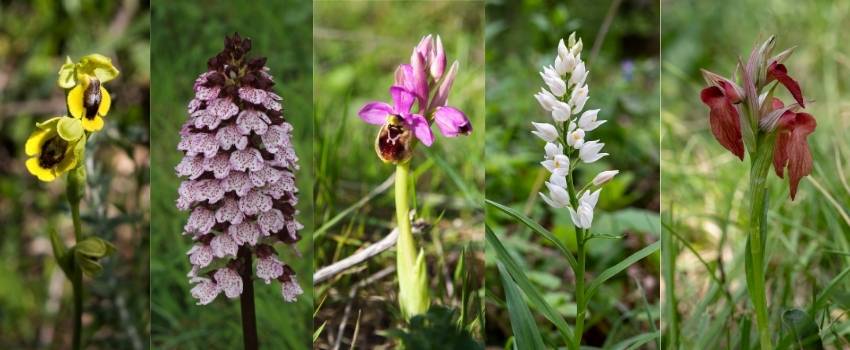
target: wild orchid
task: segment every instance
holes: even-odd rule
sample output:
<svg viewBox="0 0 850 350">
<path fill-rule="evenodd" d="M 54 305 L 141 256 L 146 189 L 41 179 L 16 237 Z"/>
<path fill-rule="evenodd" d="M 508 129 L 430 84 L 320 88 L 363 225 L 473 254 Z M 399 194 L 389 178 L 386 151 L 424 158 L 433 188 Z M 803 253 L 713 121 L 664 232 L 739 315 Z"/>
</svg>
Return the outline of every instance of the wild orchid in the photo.
<svg viewBox="0 0 850 350">
<path fill-rule="evenodd" d="M 746 265 L 748 290 L 755 309 L 760 338 L 761 349 L 772 349 L 765 286 L 765 266 L 764 257 L 767 201 L 767 176 L 772 163 L 778 177 L 783 178 L 787 168 L 791 200 L 795 199 L 801 178 L 811 173 L 813 161 L 806 138 L 816 129 L 816 122 L 813 116 L 802 111 L 806 104 L 799 83 L 788 75 L 787 67 L 782 63 L 793 54 L 793 47 L 771 57 L 776 40 L 772 37 L 753 49 L 745 65 L 740 59 L 736 71 L 739 81 L 734 78 L 729 79 L 705 70 L 703 74 L 708 86 L 701 91 L 700 98 L 710 108 L 709 117 L 712 133 L 721 145 L 743 161 L 747 150 L 751 163 L 749 183 L 750 215 Z M 794 102 L 787 104 L 773 95 L 780 84 L 791 94 Z"/>
<path fill-rule="evenodd" d="M 291 140 L 293 126 L 286 121 L 282 113 L 282 98 L 273 91 L 274 81 L 263 57 L 252 58 L 247 55 L 251 48 L 251 40 L 235 35 L 225 39 L 225 49 L 208 61 L 208 70 L 197 78 L 194 85 L 195 96 L 188 105 L 189 118 L 183 126 L 178 147 L 186 155 L 176 167 L 177 175 L 187 178 L 180 184 L 177 208 L 191 212 L 184 228 L 184 235 L 190 235 L 195 243 L 187 254 L 192 267 L 188 274 L 189 282 L 195 285 L 190 292 L 200 305 L 210 304 L 222 293 L 229 299 L 240 297 L 245 348 L 257 348 L 257 340 L 253 288 L 254 275 L 268 285 L 272 280 L 279 281 L 282 299 L 293 303 L 302 292 L 293 269 L 279 259 L 274 245 L 278 243 L 293 246 L 300 238 L 298 231 L 304 227 L 297 221 L 298 190 L 295 183 L 295 172 L 300 168 Z"/>
<path fill-rule="evenodd" d="M 448 105 L 448 99 L 459 65 L 456 60 L 446 72 L 446 56 L 440 36 L 424 36 L 412 52 L 409 64 L 402 64 L 396 69 L 394 82 L 389 91 L 393 101 L 392 105 L 378 101 L 365 103 L 358 114 L 363 121 L 381 127 L 375 142 L 376 153 L 383 162 L 396 165 L 395 188 L 396 217 L 400 234 L 397 243 L 397 272 L 399 283 L 399 301 L 402 312 L 406 319 L 426 312 L 430 304 L 427 269 L 423 249 L 417 251 L 410 224 L 408 194 L 409 168 L 414 148 L 419 141 L 429 148 L 435 142 L 431 127 L 434 123 L 445 137 L 468 135 L 472 132 L 471 123 L 462 111 Z"/>
<path fill-rule="evenodd" d="M 58 85 L 66 91 L 67 113 L 36 124 L 36 129 L 26 141 L 25 152 L 28 158 L 25 164 L 28 171 L 42 181 L 52 182 L 67 173 L 66 195 L 70 206 L 76 244 L 68 248 L 55 230 L 49 231 L 54 257 L 66 276 L 72 283 L 74 303 L 74 323 L 72 348 L 81 349 L 82 336 L 83 275 L 96 276 L 102 269 L 100 260 L 112 254 L 115 249 L 112 244 L 92 234 L 84 234 L 80 214 L 80 204 L 84 196 L 86 184 L 85 147 L 94 132 L 101 130 L 104 125 L 103 117 L 108 113 L 111 103 L 110 95 L 102 84 L 114 79 L 119 75 L 110 58 L 96 53 L 84 57 L 78 62 L 73 62 L 69 56 L 59 72 Z"/>
<path fill-rule="evenodd" d="M 593 237 L 590 233 L 594 217 L 594 212 L 601 190 L 601 186 L 612 179 L 619 172 L 615 170 L 605 171 L 599 174 L 590 182 L 576 190 L 574 172 L 580 163 L 588 164 L 593 163 L 609 154 L 601 152 L 604 144 L 597 140 L 588 140 L 588 134 L 606 122 L 598 119 L 599 109 L 584 110 L 585 105 L 589 98 L 589 88 L 586 82 L 589 72 L 581 56 L 583 44 L 580 38 L 576 42 L 575 33 L 571 33 L 566 44 L 562 38 L 558 46 L 558 52 L 552 65 L 546 66 L 540 74 L 546 86 L 534 96 L 540 105 L 551 115 L 552 123 L 542 123 L 532 122 L 533 129 L 532 133 L 546 142 L 544 161 L 540 163 L 551 174 L 546 184 L 549 194 L 539 193 L 543 201 L 553 208 L 558 209 L 567 208 L 573 223 L 577 245 L 576 290 L 577 313 L 572 348 L 578 348 L 581 344 L 588 301 L 585 291 L 586 244 Z"/>
</svg>

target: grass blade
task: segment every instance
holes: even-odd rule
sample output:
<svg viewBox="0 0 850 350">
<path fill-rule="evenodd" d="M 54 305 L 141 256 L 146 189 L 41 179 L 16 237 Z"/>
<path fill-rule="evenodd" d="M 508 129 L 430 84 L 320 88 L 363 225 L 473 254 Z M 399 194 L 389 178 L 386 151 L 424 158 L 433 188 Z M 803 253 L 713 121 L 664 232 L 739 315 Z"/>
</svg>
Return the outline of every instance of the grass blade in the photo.
<svg viewBox="0 0 850 350">
<path fill-rule="evenodd" d="M 511 325 L 515 340 L 515 345 L 517 349 L 541 350 L 545 349 L 542 339 L 536 324 L 520 291 L 517 286 L 506 271 L 500 262 L 498 267 L 505 292 L 507 306 Z"/>
<path fill-rule="evenodd" d="M 498 238 L 489 227 L 485 224 L 485 233 L 486 241 L 495 252 L 501 267 L 505 268 L 517 285 L 525 294 L 528 299 L 530 304 L 556 326 L 567 344 L 573 344 L 570 329 L 563 317 L 550 305 L 546 301 L 537 291 L 517 263 L 501 243 Z"/>
<path fill-rule="evenodd" d="M 577 262 L 572 253 L 553 235 L 547 230 L 531 219 L 511 208 L 485 198 L 486 203 L 496 208 L 521 222 L 534 231 L 553 243 L 561 251 L 568 261 L 574 272 L 576 270 Z"/>
<path fill-rule="evenodd" d="M 657 241 L 652 244 L 641 249 L 615 265 L 605 270 L 600 274 L 591 282 L 588 285 L 586 300 L 589 300 L 603 283 L 614 276 L 640 260 L 659 250 L 661 245 L 661 241 Z"/>
</svg>

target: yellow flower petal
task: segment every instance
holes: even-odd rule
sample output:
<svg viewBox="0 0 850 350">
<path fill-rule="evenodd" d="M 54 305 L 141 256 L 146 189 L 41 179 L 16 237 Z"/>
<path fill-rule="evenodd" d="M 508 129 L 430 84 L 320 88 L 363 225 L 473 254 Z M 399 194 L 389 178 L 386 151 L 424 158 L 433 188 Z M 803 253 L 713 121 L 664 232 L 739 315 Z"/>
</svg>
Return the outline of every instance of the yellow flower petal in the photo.
<svg viewBox="0 0 850 350">
<path fill-rule="evenodd" d="M 98 109 L 98 115 L 105 117 L 110 109 L 111 103 L 111 97 L 106 89 L 101 84 L 100 88 L 101 96 L 102 97 L 100 105 Z"/>
<path fill-rule="evenodd" d="M 90 119 L 85 117 L 81 119 L 83 127 L 86 131 L 93 132 L 98 131 L 102 129 L 104 124 L 104 120 L 100 116 L 96 116 Z"/>
<path fill-rule="evenodd" d="M 40 153 L 42 147 L 44 142 L 50 134 L 50 130 L 36 129 L 29 137 L 26 142 L 25 147 L 25 152 L 27 156 L 35 156 Z"/>
<path fill-rule="evenodd" d="M 26 166 L 29 172 L 35 176 L 40 180 L 45 182 L 49 182 L 55 180 L 56 174 L 50 169 L 46 169 L 40 166 L 38 158 L 29 158 L 26 162 Z"/>
<path fill-rule="evenodd" d="M 67 99 L 68 108 L 71 115 L 75 118 L 80 119 L 84 119 L 85 112 L 84 103 L 84 97 L 85 87 L 83 86 L 88 84 L 77 84 L 74 88 L 69 91 Z"/>
</svg>

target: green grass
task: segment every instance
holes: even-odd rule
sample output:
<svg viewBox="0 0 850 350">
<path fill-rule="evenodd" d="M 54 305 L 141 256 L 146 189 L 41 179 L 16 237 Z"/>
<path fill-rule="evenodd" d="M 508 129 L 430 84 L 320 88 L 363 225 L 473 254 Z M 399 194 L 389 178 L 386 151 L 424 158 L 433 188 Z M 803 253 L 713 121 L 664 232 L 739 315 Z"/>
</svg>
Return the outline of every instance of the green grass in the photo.
<svg viewBox="0 0 850 350">
<path fill-rule="evenodd" d="M 507 293 L 496 267 L 496 261 L 504 263 L 505 255 L 510 256 L 527 276 L 528 283 L 518 281 L 530 303 L 546 348 L 565 347 L 562 327 L 546 321 L 563 317 L 571 328 L 575 324 L 576 306 L 574 292 L 575 279 L 568 254 L 576 255 L 576 243 L 568 211 L 549 209 L 537 194 L 545 189 L 546 171 L 539 163 L 544 156 L 543 142 L 530 133 L 532 121 L 546 121 L 550 118 L 532 96 L 544 85 L 538 74 L 543 65 L 551 64 L 556 54 L 558 41 L 574 31 L 583 38 L 584 46 L 582 57 L 588 63 L 590 96 L 585 109 L 602 109 L 598 117 L 609 121 L 589 134 L 607 144 L 604 151 L 612 154 L 595 164 L 579 166 L 577 183 L 586 183 L 602 170 L 618 169 L 622 172 L 602 190 L 592 232 L 613 236 L 626 235 L 623 239 L 593 239 L 589 244 L 587 272 L 591 279 L 612 277 L 600 285 L 591 299 L 583 345 L 602 347 L 626 347 L 653 341 L 657 336 L 655 322 L 659 319 L 658 280 L 658 252 L 632 266 L 624 273 L 610 275 L 614 270 L 605 271 L 658 239 L 658 73 L 658 46 L 657 5 L 624 1 L 612 18 L 606 34 L 595 54 L 593 49 L 613 2 L 591 2 L 569 1 L 550 4 L 544 9 L 538 1 L 491 1 L 487 7 L 487 76 L 486 197 L 529 219 L 504 214 L 497 206 L 487 208 L 487 223 L 504 247 L 503 256 L 495 256 L 487 247 L 487 345 L 502 348 L 519 339 L 503 299 Z M 544 237 L 540 232 L 552 232 Z"/>
<path fill-rule="evenodd" d="M 676 305 L 664 305 L 668 312 L 675 312 L 680 322 L 665 324 L 665 346 L 673 348 L 672 334 L 678 333 L 680 348 L 741 348 L 757 344 L 754 314 L 746 294 L 743 254 L 747 213 L 746 187 L 747 163 L 738 161 L 715 141 L 708 129 L 708 111 L 699 101 L 698 94 L 703 85 L 698 69 L 703 68 L 722 74 L 730 74 L 739 56 L 747 56 L 752 46 L 769 35 L 776 35 L 778 49 L 797 45 L 795 53 L 786 62 L 790 74 L 800 82 L 805 97 L 814 101 L 807 104 L 807 111 L 816 117 L 819 126 L 809 140 L 815 164 L 813 174 L 802 181 L 795 202 L 790 202 L 787 182 L 769 173 L 769 188 L 767 284 L 771 326 L 775 343 L 791 333 L 791 324 L 783 321 L 783 314 L 790 309 L 808 310 L 827 349 L 848 347 L 848 318 L 841 310 L 847 310 L 847 282 L 841 273 L 847 268 L 850 248 L 850 206 L 849 165 L 850 147 L 843 132 L 850 124 L 847 111 L 848 82 L 837 78 L 848 74 L 848 52 L 838 29 L 847 27 L 850 22 L 850 4 L 818 0 L 800 4 L 784 1 L 720 1 L 702 3 L 668 2 L 662 8 L 663 47 L 662 78 L 662 202 L 665 225 L 679 248 L 665 263 L 665 270 L 676 272 L 667 277 L 667 284 L 674 281 Z M 665 300 L 672 300 L 669 287 L 665 289 Z M 781 98 L 787 100 L 791 97 L 782 91 Z"/>
<path fill-rule="evenodd" d="M 187 2 L 155 1 L 153 5 L 153 45 L 151 53 L 153 72 L 151 128 L 157 131 L 157 137 L 152 142 L 152 151 L 155 155 L 152 166 L 152 215 L 156 218 L 151 229 L 152 260 L 151 265 L 151 310 L 153 319 L 152 342 L 156 348 L 175 349 L 238 348 L 242 343 L 239 303 L 222 296 L 208 306 L 196 306 L 189 292 L 191 287 L 185 275 L 190 267 L 185 254 L 192 241 L 181 234 L 187 215 L 174 207 L 179 181 L 173 169 L 183 156 L 176 148 L 180 126 L 186 119 L 186 106 L 191 98 L 194 79 L 206 70 L 207 59 L 223 49 L 224 36 L 237 32 L 253 40 L 252 55 L 266 57 L 276 82 L 275 91 L 283 97 L 285 118 L 294 126 L 293 139 L 302 169 L 296 174 L 300 195 L 300 220 L 305 226 L 298 248 L 303 256 L 298 259 L 292 250 L 279 248 L 282 259 L 293 267 L 305 292 L 296 304 L 287 304 L 281 298 L 279 285 L 255 282 L 258 332 L 261 346 L 271 349 L 306 349 L 310 346 L 312 300 L 310 284 L 312 252 L 312 158 L 311 51 L 311 5 L 302 1 L 270 1 L 244 6 L 229 2 L 215 2 L 201 6 Z"/>
<path fill-rule="evenodd" d="M 328 265 L 383 237 L 394 227 L 394 208 L 392 190 L 369 194 L 392 175 L 395 167 L 381 163 L 373 149 L 378 128 L 360 121 L 356 113 L 365 102 L 377 100 L 388 101 L 395 67 L 409 61 L 410 53 L 421 37 L 429 33 L 441 35 L 449 61 L 459 60 L 460 68 L 448 103 L 465 111 L 472 121 L 474 131 L 471 136 L 448 139 L 438 135 L 433 147 L 418 146 L 411 166 L 416 194 L 413 204 L 418 216 L 430 225 L 417 239 L 427 256 L 433 303 L 464 310 L 465 323 L 480 339 L 483 325 L 481 302 L 483 294 L 481 277 L 483 241 L 482 209 L 484 176 L 484 85 L 483 2 L 315 2 L 314 40 L 315 166 L 318 175 L 315 190 L 317 226 L 324 228 L 314 241 L 316 253 L 314 263 L 317 268 Z M 395 343 L 383 331 L 403 326 L 396 297 L 395 273 L 360 288 L 355 287 L 358 283 L 395 264 L 394 250 L 390 250 L 330 281 L 316 287 L 317 308 L 314 329 L 326 325 L 316 342 L 317 349 L 332 346 L 347 307 L 350 313 L 342 344 L 346 348 L 355 334 L 355 324 L 360 311 L 357 349 Z M 469 251 L 464 264 L 459 263 L 464 247 Z"/>
</svg>

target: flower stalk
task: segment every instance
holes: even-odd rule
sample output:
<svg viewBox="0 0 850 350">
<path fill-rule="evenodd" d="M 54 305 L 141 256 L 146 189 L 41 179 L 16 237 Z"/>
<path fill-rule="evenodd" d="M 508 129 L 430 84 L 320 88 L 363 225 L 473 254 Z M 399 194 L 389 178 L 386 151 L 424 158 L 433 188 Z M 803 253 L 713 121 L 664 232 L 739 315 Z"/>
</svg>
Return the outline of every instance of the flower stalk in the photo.
<svg viewBox="0 0 850 350">
<path fill-rule="evenodd" d="M 761 350 L 772 349 L 772 344 L 766 286 L 765 270 L 768 186 L 767 177 L 772 164 L 779 179 L 788 174 L 791 201 L 795 200 L 800 180 L 812 172 L 813 162 L 806 138 L 816 129 L 816 122 L 813 116 L 802 111 L 806 104 L 799 83 L 789 76 L 787 68 L 783 63 L 793 52 L 793 47 L 771 57 L 775 42 L 774 36 L 762 43 L 753 48 L 746 63 L 739 60 L 738 81 L 704 70 L 703 75 L 708 86 L 701 91 L 700 98 L 710 109 L 709 117 L 712 133 L 721 145 L 743 161 L 746 149 L 750 157 L 749 190 L 749 210 L 748 237 L 745 262 L 748 292 L 756 315 Z M 779 85 L 784 86 L 795 102 L 787 105 L 774 95 Z"/>
<path fill-rule="evenodd" d="M 417 248 L 412 232 L 409 212 L 408 187 L 410 162 L 404 162 L 396 165 L 395 182 L 395 194 L 396 216 L 399 232 L 396 257 L 397 263 L 397 274 L 399 282 L 399 301 L 402 313 L 406 319 L 426 312 L 430 304 L 429 292 L 427 282 L 428 275 L 424 257 L 424 250 Z"/>
<path fill-rule="evenodd" d="M 113 253 L 115 249 L 112 244 L 93 235 L 84 235 L 80 214 L 80 204 L 85 194 L 86 172 L 84 164 L 86 143 L 93 133 L 100 131 L 104 125 L 104 120 L 111 106 L 111 96 L 102 84 L 117 77 L 119 73 L 109 58 L 98 54 L 91 54 L 81 58 L 80 62 L 74 62 L 68 57 L 60 69 L 57 85 L 65 90 L 67 113 L 36 124 L 36 129 L 26 141 L 25 151 L 28 158 L 25 164 L 28 171 L 42 181 L 51 182 L 66 174 L 66 198 L 70 208 L 76 245 L 68 249 L 56 231 L 49 231 L 53 254 L 58 265 L 72 284 L 73 312 L 72 349 L 82 349 L 83 275 L 96 276 L 102 269 L 99 261 Z"/>
<path fill-rule="evenodd" d="M 252 255 L 250 250 L 242 246 L 238 253 L 241 264 L 240 274 L 244 288 L 242 294 L 240 294 L 240 305 L 242 325 L 244 350 L 255 350 L 259 348 L 258 341 L 255 305 L 251 266 L 252 266 Z"/>
<path fill-rule="evenodd" d="M 435 140 L 431 126 L 435 124 L 444 136 L 450 138 L 470 134 L 473 128 L 463 111 L 447 105 L 449 93 L 458 70 L 457 60 L 446 70 L 446 57 L 441 38 L 428 35 L 423 37 L 411 54 L 410 63 L 398 65 L 393 84 L 389 90 L 392 100 L 392 105 L 379 101 L 368 102 L 357 113 L 365 123 L 381 126 L 374 145 L 376 154 L 383 162 L 395 165 L 395 195 L 396 216 L 399 234 L 396 257 L 399 288 L 399 305 L 404 318 L 408 320 L 417 315 L 427 312 L 430 305 L 427 269 L 424 250 L 418 249 L 412 234 L 408 195 L 409 191 L 410 163 L 415 146 L 420 143 L 429 148 Z"/>
<path fill-rule="evenodd" d="M 592 225 L 594 209 L 598 200 L 602 185 L 610 181 L 620 171 L 614 170 L 604 171 L 595 176 L 593 180 L 576 190 L 574 171 L 579 162 L 587 164 L 595 162 L 609 154 L 600 152 L 604 144 L 596 140 L 584 140 L 588 133 L 603 124 L 605 120 L 597 120 L 599 109 L 583 111 L 589 96 L 589 89 L 586 83 L 589 72 L 581 57 L 583 42 L 572 33 L 566 43 L 562 39 L 558 46 L 558 52 L 553 65 L 544 67 L 540 74 L 546 86 L 534 96 L 543 108 L 551 113 L 553 124 L 532 122 L 535 129 L 532 133 L 547 142 L 545 149 L 545 160 L 541 163 L 551 174 L 546 184 L 550 196 L 540 193 L 543 200 L 550 206 L 557 209 L 568 209 L 572 221 L 576 239 L 575 294 L 577 310 L 572 343 L 567 346 L 573 349 L 579 349 L 585 328 L 588 300 L 585 280 L 587 260 L 586 246 L 591 236 L 589 232 Z"/>
</svg>

